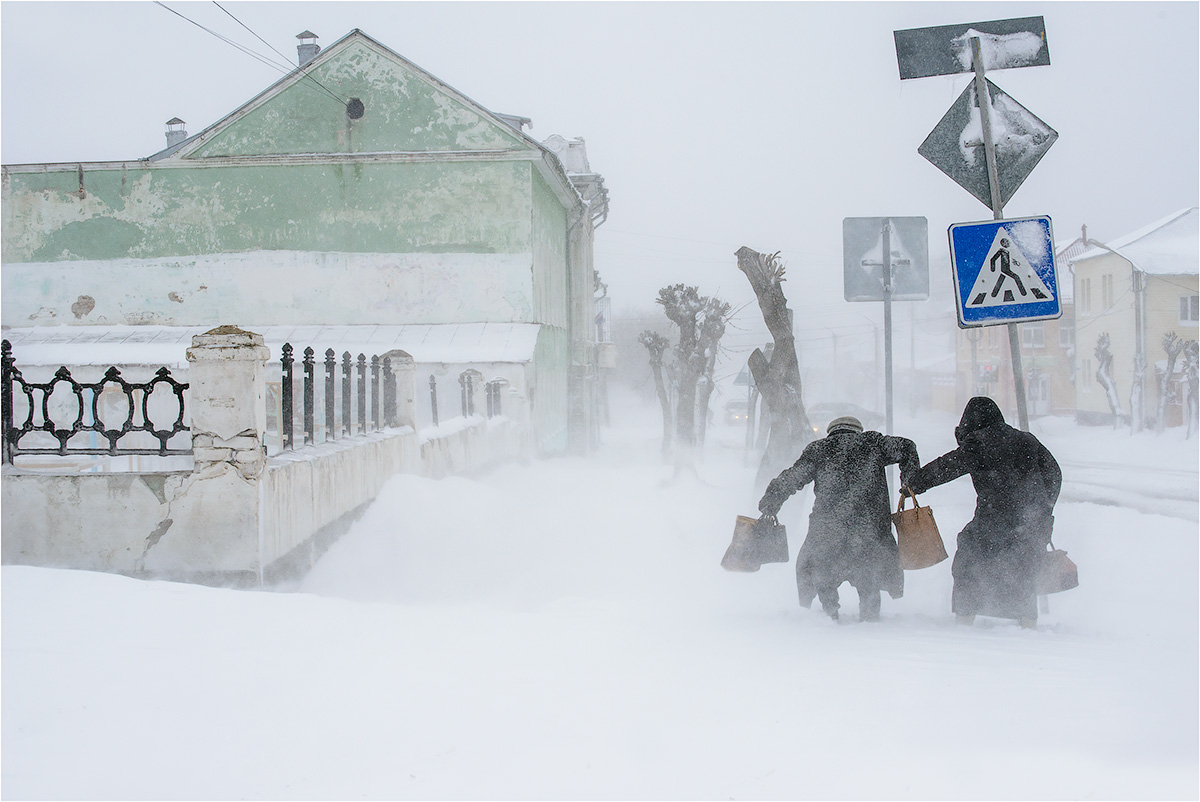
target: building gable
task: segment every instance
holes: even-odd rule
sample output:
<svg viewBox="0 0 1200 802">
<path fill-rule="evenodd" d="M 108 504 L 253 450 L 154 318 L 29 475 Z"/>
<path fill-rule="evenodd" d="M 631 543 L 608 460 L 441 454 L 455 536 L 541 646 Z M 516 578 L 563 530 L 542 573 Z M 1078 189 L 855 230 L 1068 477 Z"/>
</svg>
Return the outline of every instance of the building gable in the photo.
<svg viewBox="0 0 1200 802">
<path fill-rule="evenodd" d="M 538 145 L 469 99 L 356 29 L 239 109 L 191 139 L 168 158 L 183 161 L 222 158 L 304 154 L 431 153 L 538 150 Z"/>
</svg>

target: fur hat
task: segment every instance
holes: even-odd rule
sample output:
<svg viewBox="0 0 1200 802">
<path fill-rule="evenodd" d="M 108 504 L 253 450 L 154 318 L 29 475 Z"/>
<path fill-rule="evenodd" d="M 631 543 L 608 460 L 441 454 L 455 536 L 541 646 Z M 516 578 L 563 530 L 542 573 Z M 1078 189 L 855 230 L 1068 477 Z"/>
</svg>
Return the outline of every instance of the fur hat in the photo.
<svg viewBox="0 0 1200 802">
<path fill-rule="evenodd" d="M 850 416 L 843 416 L 837 418 L 830 422 L 827 428 L 827 434 L 831 434 L 836 431 L 840 430 L 844 430 L 856 432 L 862 432 L 863 428 L 862 424 L 857 418 Z"/>
</svg>

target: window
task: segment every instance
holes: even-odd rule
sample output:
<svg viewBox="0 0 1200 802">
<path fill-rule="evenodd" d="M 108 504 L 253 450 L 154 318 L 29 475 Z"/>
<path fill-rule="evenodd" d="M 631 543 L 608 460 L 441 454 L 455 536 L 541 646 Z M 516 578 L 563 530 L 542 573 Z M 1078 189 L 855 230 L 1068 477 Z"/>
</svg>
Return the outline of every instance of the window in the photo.
<svg viewBox="0 0 1200 802">
<path fill-rule="evenodd" d="M 1089 395 L 1092 391 L 1092 385 L 1094 381 L 1094 374 L 1091 359 L 1082 359 L 1080 362 L 1080 371 L 1078 375 L 1078 386 L 1081 393 Z"/>
<path fill-rule="evenodd" d="M 1189 296 L 1180 296 L 1179 301 L 1179 322 L 1183 324 L 1197 325 L 1200 320 L 1200 296 L 1194 295 Z"/>
<path fill-rule="evenodd" d="M 1091 296 L 1090 292 L 1091 286 L 1091 282 L 1090 278 L 1085 278 L 1079 280 L 1079 290 L 1078 307 L 1081 315 L 1091 315 Z"/>
<path fill-rule="evenodd" d="M 1040 321 L 1021 324 L 1021 343 L 1023 348 L 1045 348 L 1045 338 L 1044 323 Z"/>
<path fill-rule="evenodd" d="M 1065 349 L 1073 347 L 1075 341 L 1073 324 L 1060 322 L 1059 329 L 1059 346 Z"/>
</svg>

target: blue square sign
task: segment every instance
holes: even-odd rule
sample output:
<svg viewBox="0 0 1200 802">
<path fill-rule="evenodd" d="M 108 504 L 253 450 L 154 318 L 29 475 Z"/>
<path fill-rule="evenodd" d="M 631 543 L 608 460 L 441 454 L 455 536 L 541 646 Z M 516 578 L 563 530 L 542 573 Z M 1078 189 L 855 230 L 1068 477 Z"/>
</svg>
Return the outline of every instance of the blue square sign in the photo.
<svg viewBox="0 0 1200 802">
<path fill-rule="evenodd" d="M 963 328 L 1059 318 L 1062 313 L 1059 297 L 1051 222 L 1047 215 L 972 223 L 952 224 L 948 230 L 959 324 Z"/>
</svg>

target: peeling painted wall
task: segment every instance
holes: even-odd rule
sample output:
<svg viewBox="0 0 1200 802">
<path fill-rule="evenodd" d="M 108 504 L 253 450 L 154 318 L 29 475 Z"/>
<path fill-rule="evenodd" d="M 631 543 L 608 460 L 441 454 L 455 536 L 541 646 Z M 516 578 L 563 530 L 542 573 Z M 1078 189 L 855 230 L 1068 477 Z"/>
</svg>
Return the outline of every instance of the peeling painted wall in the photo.
<svg viewBox="0 0 1200 802">
<path fill-rule="evenodd" d="M 529 162 L 454 162 L 450 163 L 332 163 L 89 170 L 84 173 L 82 197 L 75 171 L 16 172 L 6 174 L 3 193 L 3 263 L 162 257 L 269 250 L 360 253 L 527 253 L 531 251 Z"/>
<path fill-rule="evenodd" d="M 317 82 L 304 79 L 255 106 L 190 154 L 198 158 L 265 154 L 403 152 L 528 149 L 530 145 L 508 127 L 493 122 L 456 99 L 420 73 L 364 41 L 351 41 L 331 60 L 316 64 L 308 71 Z M 339 99 L 357 98 L 363 103 L 364 112 L 361 118 L 351 120 Z M 327 87 L 336 99 L 316 84 Z"/>
</svg>

